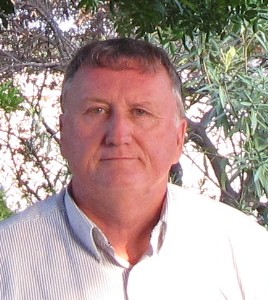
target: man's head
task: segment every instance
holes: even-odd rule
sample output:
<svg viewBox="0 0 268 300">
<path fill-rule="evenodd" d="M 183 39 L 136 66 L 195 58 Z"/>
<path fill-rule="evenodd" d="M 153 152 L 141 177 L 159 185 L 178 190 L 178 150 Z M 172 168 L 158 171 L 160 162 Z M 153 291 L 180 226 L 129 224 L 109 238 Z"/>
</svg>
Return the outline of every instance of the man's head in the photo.
<svg viewBox="0 0 268 300">
<path fill-rule="evenodd" d="M 175 70 L 164 51 L 145 42 L 128 39 L 120 39 L 97 42 L 84 46 L 75 56 L 67 70 L 63 86 L 62 100 L 63 112 L 61 116 L 61 150 L 64 157 L 68 160 L 73 177 L 72 181 L 77 191 L 90 190 L 100 191 L 105 187 L 106 191 L 140 190 L 149 189 L 154 185 L 164 187 L 167 181 L 170 166 L 176 162 L 181 154 L 186 126 L 180 92 L 181 86 L 179 78 Z"/>
<path fill-rule="evenodd" d="M 177 98 L 179 117 L 184 118 L 184 109 L 182 99 L 182 87 L 180 78 L 176 70 L 170 61 L 166 52 L 162 49 L 147 42 L 140 40 L 136 40 L 128 38 L 123 38 L 121 39 L 113 39 L 102 41 L 95 41 L 80 48 L 76 53 L 66 70 L 62 88 L 62 93 L 61 100 L 62 110 L 64 110 L 65 95 L 71 87 L 71 83 L 78 69 L 83 66 L 98 67 L 109 68 L 114 70 L 135 69 L 142 72 L 151 71 L 155 72 L 164 67 L 172 83 L 173 90 Z"/>
</svg>

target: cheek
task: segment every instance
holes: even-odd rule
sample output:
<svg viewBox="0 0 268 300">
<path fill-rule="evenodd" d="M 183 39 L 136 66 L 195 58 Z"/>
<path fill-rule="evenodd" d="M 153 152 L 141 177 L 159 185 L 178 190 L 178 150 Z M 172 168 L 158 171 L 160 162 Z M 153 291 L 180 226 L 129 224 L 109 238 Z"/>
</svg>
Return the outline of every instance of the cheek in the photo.
<svg viewBox="0 0 268 300">
<path fill-rule="evenodd" d="M 183 140 L 181 136 L 178 135 L 178 131 L 176 130 L 172 130 L 174 131 L 168 132 L 167 137 L 164 144 L 163 145 L 163 152 L 162 156 L 164 156 L 167 162 L 168 166 L 173 165 L 171 164 L 177 163 L 181 154 Z"/>
<path fill-rule="evenodd" d="M 67 133 L 65 129 L 62 129 L 61 132 L 60 147 L 62 156 L 69 161 L 73 151 L 70 150 L 74 148 L 73 146 L 73 142 L 75 142 L 73 137 L 72 136 L 69 131 Z"/>
<path fill-rule="evenodd" d="M 149 146 L 151 151 L 152 157 L 150 158 L 156 162 L 159 166 L 169 168 L 171 164 L 173 164 L 175 159 L 177 161 L 179 157 L 179 148 L 177 140 L 177 135 L 175 132 L 171 133 L 168 128 L 167 131 L 157 135 L 152 139 L 150 139 L 150 144 L 148 144 L 148 148 Z M 151 163 L 154 164 L 154 162 Z"/>
<path fill-rule="evenodd" d="M 61 151 L 63 156 L 71 163 L 75 163 L 79 161 L 82 164 L 86 164 L 93 156 L 95 157 L 101 144 L 102 140 L 102 135 L 101 130 L 98 130 L 94 127 L 84 124 L 79 121 L 75 122 L 75 120 L 70 120 L 67 124 L 67 118 L 62 125 L 61 132 Z"/>
<path fill-rule="evenodd" d="M 72 119 L 68 118 L 62 118 L 61 123 L 61 140 L 60 138 L 61 146 L 61 152 L 65 159 L 69 160 L 73 157 L 75 152 L 77 152 L 77 147 L 79 147 L 80 143 L 83 139 L 81 139 L 80 134 L 80 130 L 76 129 L 78 128 L 76 124 L 74 123 Z"/>
<path fill-rule="evenodd" d="M 62 141 L 66 144 L 74 144 L 79 140 L 81 141 L 85 132 L 83 124 L 76 119 L 78 118 L 72 117 L 67 117 L 66 115 L 66 118 L 62 118 L 61 125 L 61 137 Z"/>
</svg>

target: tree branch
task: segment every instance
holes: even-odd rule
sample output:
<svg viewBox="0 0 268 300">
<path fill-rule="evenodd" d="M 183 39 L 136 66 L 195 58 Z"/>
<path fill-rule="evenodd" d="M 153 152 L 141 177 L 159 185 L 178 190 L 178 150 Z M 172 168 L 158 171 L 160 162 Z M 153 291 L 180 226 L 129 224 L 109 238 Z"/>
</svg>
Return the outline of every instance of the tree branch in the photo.
<svg viewBox="0 0 268 300">
<path fill-rule="evenodd" d="M 210 162 L 216 177 L 221 188 L 221 201 L 233 206 L 237 207 L 237 200 L 239 196 L 231 186 L 225 169 L 228 164 L 228 159 L 218 153 L 217 149 L 208 137 L 206 133 L 205 128 L 200 122 L 195 122 L 188 119 L 189 129 L 189 133 L 188 138 L 201 148 L 205 156 L 206 155 Z"/>
</svg>

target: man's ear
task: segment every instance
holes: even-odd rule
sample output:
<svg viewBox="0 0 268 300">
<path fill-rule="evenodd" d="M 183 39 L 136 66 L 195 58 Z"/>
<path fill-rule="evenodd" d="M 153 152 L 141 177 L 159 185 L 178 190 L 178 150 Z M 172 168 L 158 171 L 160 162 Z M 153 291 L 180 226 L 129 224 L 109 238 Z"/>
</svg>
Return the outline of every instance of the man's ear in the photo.
<svg viewBox="0 0 268 300">
<path fill-rule="evenodd" d="M 182 154 L 185 138 L 185 137 L 187 130 L 188 125 L 187 123 L 187 119 L 185 118 L 181 120 L 180 121 L 177 130 L 177 146 L 178 148 L 177 159 L 180 158 L 181 154 Z"/>
<path fill-rule="evenodd" d="M 61 133 L 62 130 L 63 116 L 63 115 L 64 114 L 60 114 L 59 119 L 59 127 Z"/>
<path fill-rule="evenodd" d="M 184 117 L 184 119 L 180 120 L 180 122 L 178 126 L 177 137 L 177 144 L 183 146 L 184 144 L 185 136 L 187 131 L 188 125 L 187 121 Z"/>
<path fill-rule="evenodd" d="M 63 157 L 65 157 L 64 152 L 62 140 L 63 136 L 63 131 L 62 133 L 63 128 L 64 118 L 64 114 L 61 114 L 59 117 L 59 121 L 60 137 L 60 150 Z"/>
</svg>

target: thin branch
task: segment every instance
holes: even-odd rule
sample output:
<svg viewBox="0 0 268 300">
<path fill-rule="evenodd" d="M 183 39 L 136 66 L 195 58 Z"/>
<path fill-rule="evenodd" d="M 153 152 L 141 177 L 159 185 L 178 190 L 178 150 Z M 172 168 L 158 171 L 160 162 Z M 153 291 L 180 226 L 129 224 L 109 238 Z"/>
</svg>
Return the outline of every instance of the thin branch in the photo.
<svg viewBox="0 0 268 300">
<path fill-rule="evenodd" d="M 188 119 L 189 129 L 189 133 L 188 138 L 196 144 L 202 149 L 204 154 L 208 157 L 214 172 L 222 191 L 221 201 L 225 202 L 236 207 L 237 205 L 238 194 L 231 186 L 229 182 L 228 177 L 226 173 L 225 168 L 228 163 L 228 159 L 218 153 L 217 149 L 208 137 L 203 126 L 201 126 L 199 122 L 194 122 Z"/>
<path fill-rule="evenodd" d="M 56 142 L 59 146 L 60 144 L 60 139 L 56 137 L 57 132 L 50 127 L 49 126 L 44 119 L 42 119 L 42 123 L 46 129 L 46 130 Z"/>
</svg>

